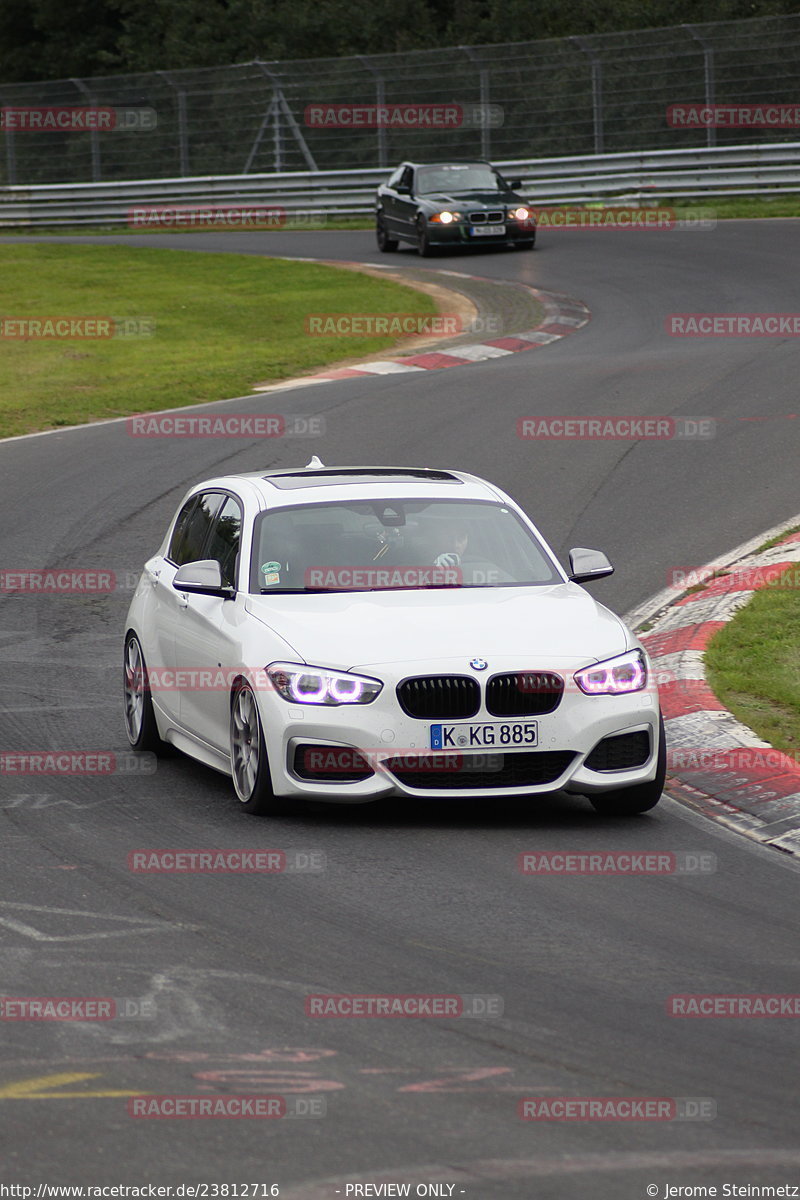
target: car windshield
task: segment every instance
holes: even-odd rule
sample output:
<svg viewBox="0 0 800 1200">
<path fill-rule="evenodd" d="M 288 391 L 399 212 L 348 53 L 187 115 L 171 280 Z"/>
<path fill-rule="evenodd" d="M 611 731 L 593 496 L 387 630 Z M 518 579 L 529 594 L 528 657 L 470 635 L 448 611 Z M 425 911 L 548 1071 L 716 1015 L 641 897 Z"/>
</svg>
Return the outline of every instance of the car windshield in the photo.
<svg viewBox="0 0 800 1200">
<path fill-rule="evenodd" d="M 512 509 L 497 502 L 416 500 L 402 499 L 364 502 L 310 504 L 281 508 L 258 515 L 254 532 L 250 590 L 255 593 L 307 592 L 540 585 L 563 582 L 541 544 Z"/>
<path fill-rule="evenodd" d="M 417 171 L 416 188 L 417 194 L 446 193 L 478 191 L 483 192 L 489 191 L 494 192 L 501 190 L 501 183 L 494 171 L 487 164 L 456 164 L 447 166 L 423 167 Z"/>
</svg>

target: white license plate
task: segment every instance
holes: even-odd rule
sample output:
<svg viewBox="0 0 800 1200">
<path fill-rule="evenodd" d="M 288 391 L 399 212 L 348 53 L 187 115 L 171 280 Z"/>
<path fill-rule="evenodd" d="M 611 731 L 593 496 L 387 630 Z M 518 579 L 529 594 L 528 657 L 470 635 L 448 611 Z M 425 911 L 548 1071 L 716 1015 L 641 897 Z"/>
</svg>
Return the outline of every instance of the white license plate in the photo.
<svg viewBox="0 0 800 1200">
<path fill-rule="evenodd" d="M 506 225 L 486 225 L 472 226 L 471 231 L 473 236 L 481 236 L 506 235 Z"/>
<path fill-rule="evenodd" d="M 527 748 L 536 747 L 538 743 L 538 722 L 521 722 L 437 724 L 432 724 L 430 728 L 431 750 L 461 749 L 459 750 L 494 748 Z"/>
</svg>

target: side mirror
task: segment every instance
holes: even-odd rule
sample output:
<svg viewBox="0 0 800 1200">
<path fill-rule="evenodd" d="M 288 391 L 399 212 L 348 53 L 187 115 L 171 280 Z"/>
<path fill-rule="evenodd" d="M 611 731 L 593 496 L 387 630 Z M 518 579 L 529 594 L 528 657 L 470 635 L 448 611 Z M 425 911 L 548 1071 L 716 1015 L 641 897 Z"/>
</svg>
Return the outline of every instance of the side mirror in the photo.
<svg viewBox="0 0 800 1200">
<path fill-rule="evenodd" d="M 179 569 L 173 580 L 173 586 L 176 590 L 196 594 L 201 594 L 231 598 L 235 595 L 235 589 L 223 583 L 220 566 L 216 560 L 202 560 L 186 564 Z"/>
<path fill-rule="evenodd" d="M 515 190 L 520 189 L 523 185 L 522 179 L 514 179 L 509 181 L 508 180 L 508 185 L 511 190 Z"/>
<path fill-rule="evenodd" d="M 614 573 L 614 568 L 604 553 L 594 549 L 576 547 L 569 551 L 570 572 L 569 577 L 572 582 L 583 583 L 609 576 Z"/>
<path fill-rule="evenodd" d="M 397 185 L 394 190 L 399 195 L 411 195 L 411 188 L 406 185 Z"/>
</svg>

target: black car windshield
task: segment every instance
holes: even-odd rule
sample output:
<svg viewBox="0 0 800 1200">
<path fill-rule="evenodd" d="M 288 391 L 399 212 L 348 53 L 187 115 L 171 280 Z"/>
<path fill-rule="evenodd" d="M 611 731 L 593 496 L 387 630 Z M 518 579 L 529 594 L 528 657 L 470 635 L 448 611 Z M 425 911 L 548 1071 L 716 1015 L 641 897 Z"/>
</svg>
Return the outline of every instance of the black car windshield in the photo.
<svg viewBox="0 0 800 1200">
<path fill-rule="evenodd" d="M 497 502 L 416 500 L 406 499 L 309 504 L 280 508 L 260 514 L 255 524 L 249 589 L 255 593 L 371 591 L 375 590 L 543 585 L 563 582 L 541 544 L 511 508 Z"/>
<path fill-rule="evenodd" d="M 423 167 L 417 170 L 416 185 L 417 194 L 468 192 L 476 191 L 483 192 L 494 192 L 503 190 L 501 181 L 495 173 L 488 165 L 478 163 Z"/>
</svg>

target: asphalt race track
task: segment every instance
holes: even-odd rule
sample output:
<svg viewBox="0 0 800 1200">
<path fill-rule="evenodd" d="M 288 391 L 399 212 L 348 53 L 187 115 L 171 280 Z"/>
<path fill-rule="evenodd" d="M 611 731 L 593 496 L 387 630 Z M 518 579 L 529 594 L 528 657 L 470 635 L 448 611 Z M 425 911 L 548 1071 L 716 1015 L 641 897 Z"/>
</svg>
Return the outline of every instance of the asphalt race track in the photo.
<svg viewBox="0 0 800 1200">
<path fill-rule="evenodd" d="M 472 1200 L 577 1198 L 633 1200 L 677 1186 L 800 1185 L 794 1025 L 790 1019 L 675 1019 L 665 1009 L 673 993 L 798 993 L 797 865 L 710 824 L 669 799 L 637 820 L 600 820 L 584 801 L 332 809 L 272 821 L 243 817 L 224 778 L 178 756 L 160 762 L 156 774 L 118 773 L 108 778 L 2 778 L 1 992 L 8 996 L 86 996 L 151 999 L 155 1017 L 104 1022 L 2 1022 L 3 1178 L 23 1184 L 278 1184 L 283 1198 L 402 1194 L 346 1190 L 347 1184 L 411 1183 Z M 555 344 L 466 368 L 332 383 L 245 398 L 209 411 L 323 414 L 327 435 L 314 441 L 130 439 L 119 422 L 0 444 L 1 562 L 4 568 L 72 566 L 116 571 L 121 585 L 113 595 L 53 598 L 0 595 L 1 748 L 126 751 L 120 700 L 121 639 L 130 586 L 189 484 L 212 473 L 304 463 L 315 452 L 328 464 L 381 463 L 459 467 L 496 480 L 524 505 L 557 550 L 597 545 L 618 568 L 594 593 L 621 613 L 665 586 L 671 568 L 699 565 L 798 511 L 798 354 L 791 338 L 675 338 L 664 332 L 669 313 L 800 312 L 800 221 L 728 222 L 710 231 L 548 233 L 533 254 L 504 251 L 434 258 L 425 267 L 519 281 L 576 297 L 593 311 L 587 327 Z M 269 233 L 126 236 L 124 243 L 420 266 L 415 254 L 378 255 L 371 233 Z M 126 866 L 129 852 L 148 847 L 319 850 L 328 868 L 317 874 L 134 874 Z M 503 1016 L 480 1019 L 313 1019 L 304 1014 L 307 993 L 475 994 L 503 997 Z M 701 416 L 718 422 L 710 441 L 520 441 L 515 421 L 530 416 Z M 696 875 L 523 877 L 516 856 L 531 851 L 692 851 L 716 855 L 716 872 Z M 127 1115 L 127 1097 L 142 1095 L 278 1094 L 326 1104 L 325 1116 L 275 1120 L 136 1120 Z M 562 1096 L 702 1098 L 713 1119 L 672 1121 L 522 1121 L 518 1101 Z"/>
</svg>

